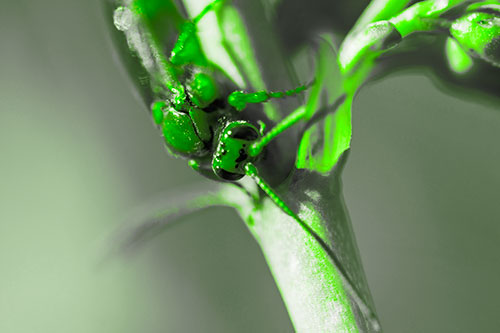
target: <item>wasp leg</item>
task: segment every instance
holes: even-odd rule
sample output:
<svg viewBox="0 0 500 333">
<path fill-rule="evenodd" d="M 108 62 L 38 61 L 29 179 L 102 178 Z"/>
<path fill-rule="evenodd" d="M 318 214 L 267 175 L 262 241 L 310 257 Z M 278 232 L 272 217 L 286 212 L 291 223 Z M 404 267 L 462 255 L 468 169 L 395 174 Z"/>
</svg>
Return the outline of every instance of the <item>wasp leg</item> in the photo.
<svg viewBox="0 0 500 333">
<path fill-rule="evenodd" d="M 239 111 L 242 111 L 247 105 L 251 103 L 253 104 L 266 102 L 272 98 L 282 98 L 296 95 L 308 89 L 312 84 L 306 84 L 308 85 L 303 85 L 296 88 L 284 91 L 270 92 L 264 90 L 252 93 L 246 93 L 242 91 L 236 91 L 232 93 L 228 96 L 228 103 L 232 106 Z"/>
<path fill-rule="evenodd" d="M 340 272 L 342 273 L 342 271 L 339 267 L 339 262 L 332 250 L 318 234 L 290 208 L 288 206 L 284 201 L 271 187 L 264 179 L 259 176 L 256 166 L 251 163 L 247 163 L 245 167 L 246 175 L 252 178 L 256 183 L 259 187 L 282 211 L 294 219 L 306 233 L 310 234 L 319 244 L 324 250 L 332 259 Z"/>
<path fill-rule="evenodd" d="M 300 121 L 308 122 L 314 118 L 316 118 L 312 116 L 319 116 L 323 115 L 328 112 L 334 111 L 343 103 L 345 99 L 345 95 L 342 95 L 331 105 L 318 111 L 314 114 L 310 114 L 308 109 L 305 105 L 301 106 L 294 111 L 285 118 L 278 123 L 269 131 L 252 145 L 249 150 L 250 156 L 255 156 L 259 155 L 264 148 L 269 144 L 269 142 L 286 130 L 296 124 Z"/>
</svg>

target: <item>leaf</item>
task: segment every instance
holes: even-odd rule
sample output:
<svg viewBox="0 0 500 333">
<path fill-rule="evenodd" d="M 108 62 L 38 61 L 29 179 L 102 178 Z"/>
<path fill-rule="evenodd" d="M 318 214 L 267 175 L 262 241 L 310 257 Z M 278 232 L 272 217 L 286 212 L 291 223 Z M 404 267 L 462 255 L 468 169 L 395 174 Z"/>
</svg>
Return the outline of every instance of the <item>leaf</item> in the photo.
<svg viewBox="0 0 500 333">
<path fill-rule="evenodd" d="M 333 42 L 333 36 L 324 34 L 321 38 L 317 48 L 315 78 L 306 106 L 310 115 L 314 114 L 324 110 L 322 117 L 305 131 L 300 142 L 297 156 L 296 167 L 300 169 L 307 169 L 322 173 L 327 173 L 335 166 L 341 155 L 350 147 L 351 131 L 351 110 L 352 98 L 347 98 L 338 108 L 329 108 L 342 93 L 342 78 L 337 63 L 337 56 Z"/>
</svg>

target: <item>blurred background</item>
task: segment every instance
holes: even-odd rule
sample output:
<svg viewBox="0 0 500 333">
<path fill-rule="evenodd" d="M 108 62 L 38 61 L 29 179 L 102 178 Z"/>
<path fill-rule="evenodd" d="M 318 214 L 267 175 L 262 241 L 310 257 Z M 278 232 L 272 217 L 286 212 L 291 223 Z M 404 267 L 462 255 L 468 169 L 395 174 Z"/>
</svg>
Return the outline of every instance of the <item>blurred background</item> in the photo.
<svg viewBox="0 0 500 333">
<path fill-rule="evenodd" d="M 187 167 L 186 162 L 168 156 L 144 106 L 132 95 L 130 85 L 113 58 L 99 2 L 70 0 L 0 1 L 0 332 L 289 332 L 293 330 L 273 279 L 257 246 L 234 211 L 215 208 L 183 219 L 182 224 L 155 238 L 132 258 L 104 261 L 110 238 L 130 211 L 170 190 L 201 186 L 205 181 Z M 492 332 L 500 328 L 500 287 L 498 283 L 500 276 L 500 101 L 498 95 L 445 94 L 422 70 L 400 71 L 364 86 L 354 105 L 352 150 L 344 173 L 344 192 L 371 290 L 385 332 Z M 339 30 L 349 26 L 367 1 L 336 3 L 347 12 L 335 11 Z M 281 32 L 287 34 L 283 26 L 300 7 L 281 5 Z M 304 13 L 300 24 L 320 27 L 329 20 Z M 325 12 L 326 1 L 310 1 L 310 11 Z"/>
</svg>

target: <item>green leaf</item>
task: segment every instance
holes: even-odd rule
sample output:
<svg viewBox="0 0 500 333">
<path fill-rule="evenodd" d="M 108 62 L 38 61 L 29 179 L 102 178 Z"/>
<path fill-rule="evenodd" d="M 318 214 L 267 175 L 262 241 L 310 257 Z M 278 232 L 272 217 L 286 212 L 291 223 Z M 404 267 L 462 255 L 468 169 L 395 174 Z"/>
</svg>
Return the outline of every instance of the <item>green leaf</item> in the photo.
<svg viewBox="0 0 500 333">
<path fill-rule="evenodd" d="M 342 93 L 342 78 L 337 63 L 337 56 L 332 36 L 326 34 L 320 37 L 315 57 L 315 80 L 307 100 L 306 107 L 310 118 L 317 113 L 317 121 L 310 126 L 304 133 L 300 142 L 297 156 L 296 167 L 300 169 L 307 169 L 321 173 L 327 173 L 335 166 L 340 157 L 350 147 L 351 131 L 351 109 L 352 99 L 348 98 L 336 109 L 330 108 Z M 297 64 L 305 62 L 300 59 L 296 59 Z"/>
</svg>

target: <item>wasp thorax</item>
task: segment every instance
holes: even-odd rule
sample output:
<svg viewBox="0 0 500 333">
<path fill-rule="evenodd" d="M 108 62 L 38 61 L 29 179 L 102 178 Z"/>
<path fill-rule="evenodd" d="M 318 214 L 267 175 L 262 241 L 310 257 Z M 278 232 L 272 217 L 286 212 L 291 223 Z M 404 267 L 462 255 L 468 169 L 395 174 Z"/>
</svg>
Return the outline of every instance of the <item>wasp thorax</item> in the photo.
<svg viewBox="0 0 500 333">
<path fill-rule="evenodd" d="M 249 151 L 250 147 L 260 136 L 259 132 L 256 127 L 249 123 L 244 121 L 235 121 L 228 124 L 224 129 L 221 134 L 217 148 L 213 158 L 212 165 L 214 171 L 217 176 L 225 180 L 233 181 L 242 178 L 245 174 L 245 165 L 255 161 L 256 157 L 250 156 Z"/>
</svg>

